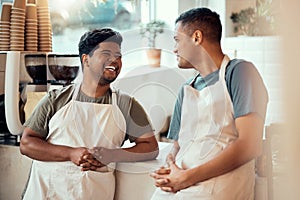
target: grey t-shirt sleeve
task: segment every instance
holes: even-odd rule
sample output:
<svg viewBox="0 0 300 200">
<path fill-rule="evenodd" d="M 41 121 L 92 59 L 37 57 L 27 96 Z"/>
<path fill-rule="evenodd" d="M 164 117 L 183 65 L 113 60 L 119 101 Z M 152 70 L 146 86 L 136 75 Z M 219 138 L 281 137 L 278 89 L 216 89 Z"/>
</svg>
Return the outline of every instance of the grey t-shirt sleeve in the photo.
<svg viewBox="0 0 300 200">
<path fill-rule="evenodd" d="M 168 133 L 167 138 L 174 140 L 178 140 L 179 130 L 180 132 L 181 120 L 181 114 L 182 104 L 184 93 L 184 87 L 183 85 L 179 92 L 175 104 L 173 112 L 171 119 L 170 125 Z"/>
<path fill-rule="evenodd" d="M 48 133 L 48 125 L 51 118 L 48 116 L 52 116 L 53 114 L 53 108 L 49 100 L 51 94 L 47 93 L 39 102 L 28 119 L 23 125 L 25 127 L 27 127 L 40 134 L 45 138 L 47 137 Z"/>
<path fill-rule="evenodd" d="M 138 101 L 134 98 L 124 93 L 117 93 L 119 94 L 118 105 L 125 119 L 126 123 L 126 135 L 125 140 L 129 139 L 131 143 L 132 142 L 133 142 L 139 137 L 146 133 L 153 132 L 153 129 L 150 123 L 150 121 L 147 114 L 144 109 Z"/>
<path fill-rule="evenodd" d="M 226 73 L 226 81 L 228 90 L 232 100 L 234 111 L 234 118 L 237 118 L 246 115 L 250 113 L 257 113 L 264 119 L 265 119 L 268 97 L 267 91 L 264 84 L 262 79 L 259 73 L 253 64 L 249 62 L 243 61 L 237 64 L 233 67 L 229 68 Z"/>
</svg>

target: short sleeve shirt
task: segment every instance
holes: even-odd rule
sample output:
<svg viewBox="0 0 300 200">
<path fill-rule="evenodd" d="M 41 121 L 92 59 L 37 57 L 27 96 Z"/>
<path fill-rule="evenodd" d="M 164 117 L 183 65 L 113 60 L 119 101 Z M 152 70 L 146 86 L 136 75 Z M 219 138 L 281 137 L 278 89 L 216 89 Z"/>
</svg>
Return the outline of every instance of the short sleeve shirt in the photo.
<svg viewBox="0 0 300 200">
<path fill-rule="evenodd" d="M 51 119 L 57 111 L 69 102 L 72 98 L 75 89 L 74 85 L 71 85 L 58 90 L 53 90 L 47 93 L 41 100 L 36 107 L 28 120 L 24 124 L 25 127 L 28 127 L 40 134 L 46 138 L 48 134 L 49 130 L 48 124 Z M 123 115 L 125 119 L 126 123 L 126 133 L 125 140 L 129 139 L 132 142 L 137 138 L 146 133 L 153 131 L 148 117 L 142 106 L 132 97 L 128 95 L 117 90 L 116 92 L 117 100 L 117 104 Z M 91 98 L 80 91 L 76 99 L 76 100 L 84 102 L 88 102 L 104 104 L 112 104 L 112 92 L 110 89 L 105 95 L 97 98 Z"/>
<path fill-rule="evenodd" d="M 257 113 L 264 119 L 265 119 L 268 97 L 267 91 L 262 79 L 259 73 L 253 64 L 249 62 L 239 59 L 235 59 L 230 61 L 226 69 L 225 78 L 227 88 L 233 104 L 234 114 L 235 119 L 242 116 L 252 113 Z M 178 140 L 179 133 L 181 121 L 181 111 L 184 94 L 183 85 L 179 92 L 175 105 L 172 117 L 168 134 L 168 139 Z M 206 87 L 214 84 L 218 81 L 219 77 L 219 70 L 217 70 L 203 78 L 199 74 L 194 78 L 194 82 L 192 86 L 199 91 Z M 191 83 L 192 79 L 187 81 L 184 85 L 187 85 Z"/>
</svg>

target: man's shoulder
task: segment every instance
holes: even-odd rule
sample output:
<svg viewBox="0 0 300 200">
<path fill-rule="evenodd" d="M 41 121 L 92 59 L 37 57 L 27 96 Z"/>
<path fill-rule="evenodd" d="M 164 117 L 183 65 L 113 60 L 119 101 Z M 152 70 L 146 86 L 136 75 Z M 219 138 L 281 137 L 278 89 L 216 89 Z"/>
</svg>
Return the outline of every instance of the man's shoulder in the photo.
<svg viewBox="0 0 300 200">
<path fill-rule="evenodd" d="M 133 98 L 131 97 L 133 96 L 128 93 L 117 88 L 114 88 L 114 92 L 115 91 L 118 98 L 121 99 L 128 99 Z"/>
<path fill-rule="evenodd" d="M 249 79 L 250 78 L 252 77 L 249 77 L 253 75 L 257 76 L 258 75 L 259 77 L 259 73 L 257 69 L 253 63 L 245 60 L 243 59 L 232 59 L 227 67 L 225 76 L 226 81 L 230 81 L 233 77 L 236 77 L 237 79 L 241 78 L 241 82 L 243 78 L 247 78 L 247 74 Z"/>
<path fill-rule="evenodd" d="M 48 99 L 51 103 L 56 104 L 54 103 L 60 102 L 60 104 L 64 104 L 71 100 L 74 90 L 74 85 L 72 84 L 58 89 L 54 89 L 48 92 Z"/>
<path fill-rule="evenodd" d="M 226 73 L 234 73 L 244 71 L 251 69 L 255 69 L 255 68 L 254 64 L 250 62 L 243 59 L 234 59 L 230 61 L 228 66 L 226 70 Z"/>
<path fill-rule="evenodd" d="M 120 108 L 120 105 L 127 106 L 129 106 L 132 99 L 133 99 L 132 95 L 128 94 L 128 93 L 117 88 L 114 88 L 115 93 L 116 91 L 117 98 L 117 102 Z"/>
</svg>

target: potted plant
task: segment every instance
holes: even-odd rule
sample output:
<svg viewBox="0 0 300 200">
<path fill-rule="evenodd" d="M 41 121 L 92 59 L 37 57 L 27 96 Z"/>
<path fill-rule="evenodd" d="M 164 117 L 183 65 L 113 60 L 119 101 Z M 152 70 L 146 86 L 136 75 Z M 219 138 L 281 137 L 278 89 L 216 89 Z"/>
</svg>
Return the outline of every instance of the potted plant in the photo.
<svg viewBox="0 0 300 200">
<path fill-rule="evenodd" d="M 239 34 L 252 36 L 255 35 L 255 17 L 256 19 L 255 9 L 253 8 L 246 8 L 248 9 L 244 9 L 237 13 L 233 12 L 230 17 L 232 21 L 235 25 L 234 30 L 235 33 L 239 35 Z"/>
<path fill-rule="evenodd" d="M 160 20 L 152 20 L 152 21 L 140 25 L 140 33 L 142 37 L 142 38 L 146 38 L 148 41 L 148 45 L 149 49 L 147 49 L 147 53 L 149 64 L 152 66 L 160 66 L 161 49 L 157 49 L 156 46 L 156 38 L 158 35 L 159 34 L 163 33 L 164 31 L 165 22 L 164 22 Z"/>
<path fill-rule="evenodd" d="M 232 21 L 235 26 L 234 31 L 237 35 L 242 34 L 242 35 L 255 36 L 268 35 L 272 35 L 276 33 L 276 27 L 275 14 L 272 9 L 273 8 L 272 3 L 272 1 L 264 0 L 257 0 L 257 4 L 255 8 L 249 8 L 241 10 L 237 13 L 233 12 L 230 17 Z"/>
</svg>

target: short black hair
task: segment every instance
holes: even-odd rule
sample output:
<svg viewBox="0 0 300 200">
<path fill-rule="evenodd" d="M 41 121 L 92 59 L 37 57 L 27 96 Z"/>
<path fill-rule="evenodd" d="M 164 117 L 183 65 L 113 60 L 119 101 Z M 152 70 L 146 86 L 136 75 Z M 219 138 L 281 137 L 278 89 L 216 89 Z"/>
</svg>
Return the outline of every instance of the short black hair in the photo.
<svg viewBox="0 0 300 200">
<path fill-rule="evenodd" d="M 175 23 L 181 22 L 182 26 L 184 30 L 188 30 L 188 32 L 191 36 L 197 29 L 201 31 L 205 39 L 206 39 L 212 42 L 218 42 L 220 43 L 222 35 L 222 25 L 220 20 L 220 16 L 216 12 L 209 10 L 211 9 L 200 7 L 202 8 L 194 8 L 187 11 L 183 13 L 176 19 Z"/>
<path fill-rule="evenodd" d="M 98 48 L 98 44 L 102 42 L 114 42 L 118 44 L 121 48 L 121 44 L 123 40 L 123 39 L 120 33 L 110 28 L 104 28 L 100 29 L 96 29 L 89 31 L 88 31 L 81 36 L 78 46 L 79 52 L 80 62 L 83 54 L 87 54 L 91 56 L 93 55 L 94 50 Z"/>
</svg>

